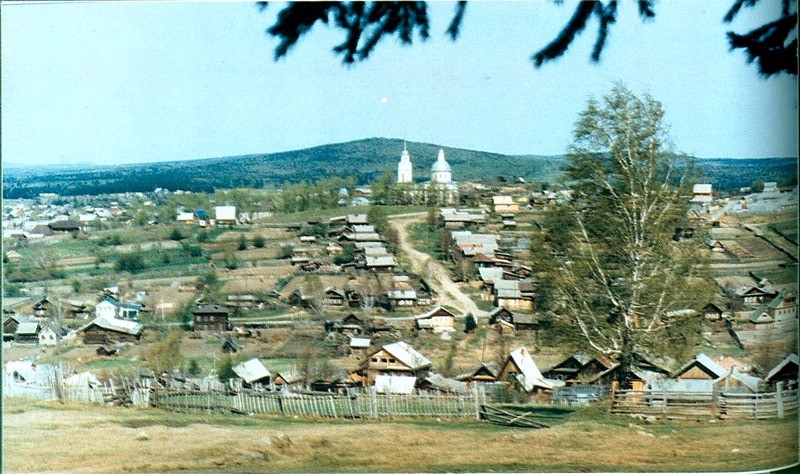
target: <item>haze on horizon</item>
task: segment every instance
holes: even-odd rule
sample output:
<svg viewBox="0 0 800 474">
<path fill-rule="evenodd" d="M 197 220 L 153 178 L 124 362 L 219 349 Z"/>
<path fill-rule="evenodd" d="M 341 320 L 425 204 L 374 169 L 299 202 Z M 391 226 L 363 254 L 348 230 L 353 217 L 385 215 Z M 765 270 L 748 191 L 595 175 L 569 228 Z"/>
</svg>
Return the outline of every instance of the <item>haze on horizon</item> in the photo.
<svg viewBox="0 0 800 474">
<path fill-rule="evenodd" d="M 588 61 L 596 26 L 591 24 L 562 59 L 535 70 L 529 58 L 533 52 L 552 40 L 572 12 L 571 6 L 540 2 L 469 3 L 460 38 L 453 43 L 443 35 L 454 9 L 453 3 L 430 2 L 431 39 L 404 48 L 391 39 L 383 41 L 367 61 L 346 68 L 330 50 L 342 40 L 339 32 L 318 24 L 282 61 L 272 61 L 276 40 L 265 34 L 283 5 L 273 4 L 263 13 L 252 3 L 4 3 L 2 15 L 2 162 L 28 165 L 94 163 L 100 165 L 183 160 L 289 151 L 374 137 L 394 138 L 511 155 L 562 155 L 571 139 L 573 124 L 589 97 L 601 97 L 619 80 L 638 94 L 648 92 L 663 103 L 676 150 L 703 158 L 797 157 L 797 78 L 791 75 L 762 79 L 741 53 L 729 53 L 724 33 L 729 29 L 746 31 L 772 17 L 771 4 L 744 11 L 731 26 L 721 22 L 730 2 L 677 1 L 656 4 L 656 21 L 642 24 L 633 4 L 622 4 L 599 65 Z"/>
</svg>

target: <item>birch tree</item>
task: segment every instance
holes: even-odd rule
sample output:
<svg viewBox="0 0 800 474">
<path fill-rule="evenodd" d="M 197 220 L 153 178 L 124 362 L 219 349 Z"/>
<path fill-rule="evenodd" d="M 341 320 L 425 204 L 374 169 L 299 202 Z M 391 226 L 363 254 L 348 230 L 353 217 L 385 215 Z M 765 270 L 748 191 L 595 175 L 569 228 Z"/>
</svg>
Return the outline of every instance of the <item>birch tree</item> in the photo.
<svg viewBox="0 0 800 474">
<path fill-rule="evenodd" d="M 573 142 L 568 149 L 568 164 L 564 172 L 572 194 L 569 202 L 550 208 L 544 221 L 545 230 L 532 249 L 535 267 L 541 273 L 540 303 L 554 314 L 557 321 L 567 325 L 573 337 L 576 331 L 593 350 L 613 356 L 622 366 L 619 372 L 624 378 L 639 360 L 679 354 L 689 350 L 699 335 L 701 318 L 682 310 L 700 308 L 709 295 L 710 284 L 697 242 L 673 242 L 675 229 L 684 225 L 691 199 L 692 166 L 672 150 L 663 121 L 664 113 L 661 104 L 648 95 L 640 99 L 619 83 L 602 100 L 590 100 L 576 123 Z"/>
</svg>

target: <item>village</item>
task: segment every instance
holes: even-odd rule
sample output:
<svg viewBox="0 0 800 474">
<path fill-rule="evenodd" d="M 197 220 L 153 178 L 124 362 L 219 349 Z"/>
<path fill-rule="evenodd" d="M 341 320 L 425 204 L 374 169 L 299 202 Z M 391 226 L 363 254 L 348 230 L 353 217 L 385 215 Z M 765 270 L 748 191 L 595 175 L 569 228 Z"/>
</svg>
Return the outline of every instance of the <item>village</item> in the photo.
<svg viewBox="0 0 800 474">
<path fill-rule="evenodd" d="M 608 355 L 554 345 L 549 320 L 537 311 L 537 286 L 529 264 L 530 238 L 543 208 L 570 199 L 568 191 L 534 190 L 522 180 L 504 180 L 491 184 L 455 182 L 442 150 L 432 165 L 430 183 L 413 183 L 410 155 L 404 148 L 397 170 L 397 186 L 408 195 L 436 195 L 437 207 L 402 208 L 390 214 L 372 200 L 370 187 L 339 191 L 347 213 L 299 221 L 282 219 L 270 210 L 245 213 L 226 203 L 209 210 L 176 209 L 171 223 L 140 215 L 171 192 L 159 189 L 150 195 L 102 197 L 107 206 L 72 207 L 57 196 L 42 196 L 34 202 L 4 202 L 5 285 L 23 273 L 60 269 L 48 279 L 17 279 L 16 296 L 3 298 L 4 395 L 44 399 L 72 397 L 74 401 L 126 405 L 145 404 L 170 408 L 163 393 L 353 394 L 470 396 L 470 409 L 454 404 L 455 414 L 483 417 L 474 406 L 495 402 L 578 405 L 613 397 L 620 364 Z M 706 394 L 715 398 L 710 413 L 720 414 L 719 394 L 775 394 L 786 399 L 762 413 L 730 408 L 727 416 L 777 417 L 796 412 L 797 344 L 796 214 L 798 188 L 778 189 L 776 183 L 764 183 L 763 190 L 717 199 L 710 184 L 696 184 L 687 227 L 675 230 L 674 241 L 703 238 L 718 292 L 704 307 L 680 310 L 704 322 L 703 345 L 687 360 L 647 360 L 630 369 L 631 391 L 651 393 L 665 393 Z M 173 274 L 124 266 L 125 255 L 154 254 Z M 155 349 L 177 333 L 177 351 L 169 361 Z M 74 254 L 48 254 L 49 260 L 32 265 L 46 247 L 60 247 Z M 90 256 L 99 247 L 118 251 L 117 261 Z M 125 199 L 143 204 L 134 217 Z M 463 194 L 471 195 L 473 206 L 459 206 Z M 187 257 L 183 265 L 173 265 L 181 252 Z"/>
</svg>

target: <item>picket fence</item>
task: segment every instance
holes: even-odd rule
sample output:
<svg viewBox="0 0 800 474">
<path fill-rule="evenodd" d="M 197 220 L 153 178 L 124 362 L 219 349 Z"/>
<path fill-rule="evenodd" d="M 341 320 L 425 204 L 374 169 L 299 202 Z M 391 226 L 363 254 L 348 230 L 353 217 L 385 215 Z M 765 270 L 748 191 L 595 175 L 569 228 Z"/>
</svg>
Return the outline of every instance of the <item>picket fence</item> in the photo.
<svg viewBox="0 0 800 474">
<path fill-rule="evenodd" d="M 478 419 L 481 405 L 486 404 L 486 393 L 482 387 L 474 386 L 471 392 L 462 394 L 449 394 L 437 392 L 419 392 L 412 394 L 383 394 L 370 390 L 353 390 L 346 394 L 319 393 L 315 394 L 284 392 L 254 392 L 222 393 L 156 390 L 152 392 L 151 405 L 172 411 L 189 412 L 228 412 L 252 414 L 259 413 L 292 416 L 309 416 L 327 418 L 385 418 L 410 416 L 421 417 L 474 417 Z"/>
<path fill-rule="evenodd" d="M 715 392 L 702 393 L 698 392 L 689 392 L 613 390 L 611 394 L 611 413 L 658 417 L 666 419 L 678 419 L 682 418 L 693 419 L 708 418 L 731 419 L 768 419 L 781 418 L 798 414 L 798 388 L 785 389 L 779 383 L 774 392 L 750 393 Z"/>
</svg>

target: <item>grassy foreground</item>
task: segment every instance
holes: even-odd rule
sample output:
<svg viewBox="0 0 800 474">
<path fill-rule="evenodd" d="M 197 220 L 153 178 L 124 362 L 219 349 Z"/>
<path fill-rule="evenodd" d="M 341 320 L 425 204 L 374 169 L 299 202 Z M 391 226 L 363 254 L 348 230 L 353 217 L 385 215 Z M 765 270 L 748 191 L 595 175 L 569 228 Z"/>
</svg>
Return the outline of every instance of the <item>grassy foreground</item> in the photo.
<svg viewBox="0 0 800 474">
<path fill-rule="evenodd" d="M 500 472 L 717 471 L 743 471 L 773 468 L 798 462 L 797 418 L 769 421 L 681 422 L 673 421 L 648 424 L 628 417 L 607 415 L 603 404 L 573 412 L 565 421 L 545 430 L 507 428 L 474 421 L 396 419 L 391 421 L 340 420 L 330 421 L 262 416 L 183 414 L 169 413 L 158 410 L 64 405 L 5 399 L 3 409 L 3 472 L 152 472 L 175 471 L 202 472 Z"/>
</svg>

